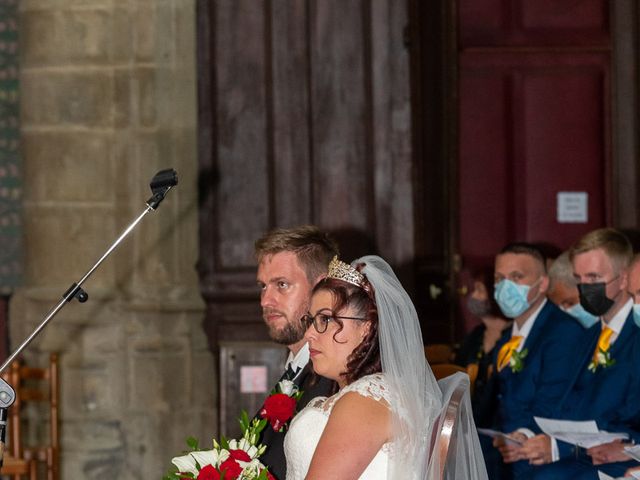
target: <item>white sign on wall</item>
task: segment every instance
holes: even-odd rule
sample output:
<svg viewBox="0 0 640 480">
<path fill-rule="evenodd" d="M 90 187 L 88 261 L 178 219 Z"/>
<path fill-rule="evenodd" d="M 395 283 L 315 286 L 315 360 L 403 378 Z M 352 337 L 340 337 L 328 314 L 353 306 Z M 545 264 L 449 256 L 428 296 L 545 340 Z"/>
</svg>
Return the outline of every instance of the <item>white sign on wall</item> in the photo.
<svg viewBox="0 0 640 480">
<path fill-rule="evenodd" d="M 588 223 L 588 196 L 587 192 L 558 192 L 557 197 L 557 221 L 560 223 Z"/>
<path fill-rule="evenodd" d="M 241 393 L 267 393 L 267 366 L 242 366 L 240 369 L 240 389 Z"/>
</svg>

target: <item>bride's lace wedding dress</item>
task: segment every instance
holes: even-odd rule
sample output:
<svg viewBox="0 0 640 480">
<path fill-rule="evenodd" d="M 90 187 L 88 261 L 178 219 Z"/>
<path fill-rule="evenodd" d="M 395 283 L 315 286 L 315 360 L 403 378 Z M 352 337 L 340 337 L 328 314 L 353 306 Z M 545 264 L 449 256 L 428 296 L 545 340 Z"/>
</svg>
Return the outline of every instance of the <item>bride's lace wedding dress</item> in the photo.
<svg viewBox="0 0 640 480">
<path fill-rule="evenodd" d="M 390 393 L 387 388 L 382 374 L 371 374 L 363 377 L 350 384 L 331 397 L 319 397 L 311 401 L 292 421 L 284 441 L 284 447 L 287 464 L 287 475 L 286 480 L 303 480 L 307 473 L 317 445 L 327 423 L 333 407 L 340 398 L 347 393 L 354 392 L 382 403 L 388 407 L 391 403 Z M 385 443 L 372 460 L 360 477 L 360 479 L 373 480 L 386 480 L 388 459 L 393 446 L 391 443 Z"/>
</svg>

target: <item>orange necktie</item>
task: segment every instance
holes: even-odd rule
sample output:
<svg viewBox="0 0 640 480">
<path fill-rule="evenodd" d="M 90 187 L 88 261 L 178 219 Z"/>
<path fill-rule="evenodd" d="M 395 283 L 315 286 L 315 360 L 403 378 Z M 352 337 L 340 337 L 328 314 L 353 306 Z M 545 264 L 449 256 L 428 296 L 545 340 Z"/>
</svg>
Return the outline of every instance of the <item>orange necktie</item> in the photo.
<svg viewBox="0 0 640 480">
<path fill-rule="evenodd" d="M 513 351 L 517 350 L 523 338 L 522 336 L 514 336 L 503 345 L 499 351 L 497 358 L 498 371 L 500 371 L 509 364 Z"/>
<path fill-rule="evenodd" d="M 610 345 L 610 340 L 613 333 L 614 333 L 612 329 L 607 326 L 605 326 L 602 330 L 598 340 L 597 346 L 594 352 L 593 361 L 596 365 L 598 362 L 598 354 L 602 352 L 608 352 Z"/>
</svg>

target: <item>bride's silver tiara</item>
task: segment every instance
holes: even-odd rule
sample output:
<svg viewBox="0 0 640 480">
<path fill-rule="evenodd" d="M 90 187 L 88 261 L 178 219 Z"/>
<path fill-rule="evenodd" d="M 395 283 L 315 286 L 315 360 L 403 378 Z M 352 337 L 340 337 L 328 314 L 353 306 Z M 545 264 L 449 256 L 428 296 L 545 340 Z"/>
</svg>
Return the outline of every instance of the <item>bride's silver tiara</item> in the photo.
<svg viewBox="0 0 640 480">
<path fill-rule="evenodd" d="M 338 257 L 334 256 L 329 265 L 327 278 L 332 278 L 344 281 L 364 289 L 365 276 L 350 265 L 338 259 Z"/>
</svg>

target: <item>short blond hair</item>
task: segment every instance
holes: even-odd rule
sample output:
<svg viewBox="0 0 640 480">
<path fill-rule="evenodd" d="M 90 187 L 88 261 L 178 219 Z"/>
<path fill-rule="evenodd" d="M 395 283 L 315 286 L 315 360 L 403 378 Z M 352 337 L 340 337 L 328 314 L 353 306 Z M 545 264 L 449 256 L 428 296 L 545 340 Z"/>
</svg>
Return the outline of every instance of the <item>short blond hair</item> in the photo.
<svg viewBox="0 0 640 480">
<path fill-rule="evenodd" d="M 333 257 L 339 254 L 338 246 L 330 235 L 313 225 L 303 225 L 297 227 L 276 229 L 269 232 L 255 242 L 255 251 L 256 259 L 260 262 L 265 256 L 285 252 L 291 252 L 295 254 L 310 283 L 315 282 L 318 277 L 327 273 L 329 263 Z"/>
<path fill-rule="evenodd" d="M 597 249 L 602 249 L 609 258 L 617 274 L 628 268 L 633 257 L 633 252 L 631 244 L 628 238 L 621 232 L 612 228 L 602 228 L 590 232 L 586 234 L 573 245 L 570 250 L 570 258 L 572 262 L 576 255 L 588 252 Z"/>
</svg>

